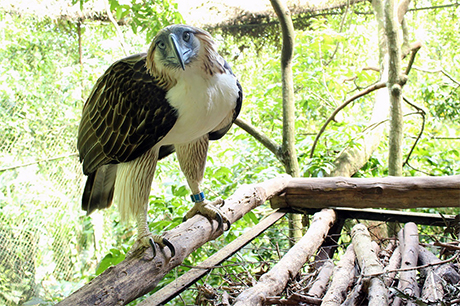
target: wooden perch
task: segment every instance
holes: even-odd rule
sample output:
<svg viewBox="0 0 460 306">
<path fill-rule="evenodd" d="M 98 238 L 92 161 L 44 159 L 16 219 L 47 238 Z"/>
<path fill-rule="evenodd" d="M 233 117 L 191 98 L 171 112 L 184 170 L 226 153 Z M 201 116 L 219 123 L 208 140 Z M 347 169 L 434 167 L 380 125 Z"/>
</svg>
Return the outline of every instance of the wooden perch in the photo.
<svg viewBox="0 0 460 306">
<path fill-rule="evenodd" d="M 349 286 L 350 288 L 353 283 L 355 274 L 355 261 L 356 257 L 353 249 L 353 245 L 351 243 L 347 248 L 345 254 L 341 258 L 334 270 L 331 283 L 323 299 L 322 306 L 339 306 L 345 300 Z"/>
<path fill-rule="evenodd" d="M 383 273 L 383 269 L 378 259 L 371 241 L 370 235 L 365 225 L 359 223 L 352 228 L 352 241 L 358 262 L 364 275 L 379 273 Z M 382 280 L 379 277 L 373 276 L 368 280 L 368 293 L 369 305 L 388 305 L 388 295 L 387 290 Z"/>
<path fill-rule="evenodd" d="M 279 294 L 285 287 L 290 278 L 294 277 L 305 263 L 317 250 L 326 236 L 329 229 L 335 221 L 336 216 L 334 210 L 326 209 L 315 214 L 307 232 L 270 271 L 261 276 L 256 285 L 242 292 L 237 298 L 234 306 L 248 306 L 263 305 L 267 298 Z"/>
<path fill-rule="evenodd" d="M 152 259 L 152 252 L 151 248 L 137 250 L 133 255 L 117 265 L 113 266 L 84 286 L 56 305 L 96 305 L 100 306 L 107 305 L 124 305 L 154 289 L 160 280 L 175 267 L 181 264 L 186 256 L 208 241 L 215 239 L 223 232 L 217 230 L 217 221 L 210 221 L 201 215 L 197 215 L 162 235 L 175 246 L 176 254 L 172 259 L 167 248 L 161 250 L 157 249 L 156 257 Z M 232 223 L 241 218 L 245 213 L 262 204 L 267 200 L 284 189 L 289 179 L 287 175 L 261 183 L 242 186 L 227 200 L 221 210 Z"/>
<path fill-rule="evenodd" d="M 271 199 L 272 208 L 285 208 L 289 207 L 300 208 L 352 207 L 357 208 L 401 208 L 436 207 L 458 207 L 460 203 L 460 175 L 453 176 L 433 177 L 396 177 L 374 178 L 349 178 L 341 177 L 319 178 L 296 178 L 291 180 L 282 194 Z"/>
</svg>

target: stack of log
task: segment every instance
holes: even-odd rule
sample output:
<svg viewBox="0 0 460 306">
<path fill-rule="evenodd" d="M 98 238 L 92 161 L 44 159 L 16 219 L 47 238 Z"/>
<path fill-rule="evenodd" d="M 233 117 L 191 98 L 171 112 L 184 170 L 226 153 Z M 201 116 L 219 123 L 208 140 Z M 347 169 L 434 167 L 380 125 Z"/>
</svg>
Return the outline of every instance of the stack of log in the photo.
<svg viewBox="0 0 460 306">
<path fill-rule="evenodd" d="M 460 247 L 455 244 L 442 244 L 451 250 L 450 256 L 445 260 L 441 260 L 426 248 L 419 243 L 417 225 L 408 222 L 395 239 L 388 240 L 385 247 L 380 246 L 372 239 L 366 226 L 360 223 L 354 226 L 352 230 L 352 241 L 339 261 L 335 263 L 331 260 L 325 261 L 320 270 L 293 277 L 279 296 L 268 296 L 264 298 L 263 305 L 359 305 L 363 304 L 376 305 L 442 305 L 460 305 Z M 243 292 L 237 299 L 236 305 L 261 305 L 260 301 L 252 303 L 252 295 L 248 295 Z M 245 291 L 255 291 L 253 288 Z"/>
</svg>

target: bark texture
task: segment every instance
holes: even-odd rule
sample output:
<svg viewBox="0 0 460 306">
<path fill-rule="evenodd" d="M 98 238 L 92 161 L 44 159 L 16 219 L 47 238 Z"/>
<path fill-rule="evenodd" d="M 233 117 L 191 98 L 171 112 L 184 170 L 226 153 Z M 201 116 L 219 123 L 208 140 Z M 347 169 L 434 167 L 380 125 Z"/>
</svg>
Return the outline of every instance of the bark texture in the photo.
<svg viewBox="0 0 460 306">
<path fill-rule="evenodd" d="M 401 256 L 401 269 L 413 268 L 417 266 L 419 245 L 418 229 L 415 223 L 410 222 L 406 224 L 400 236 Z M 411 297 L 419 297 L 420 293 L 417 282 L 417 269 L 412 270 L 402 271 L 401 270 L 399 280 L 398 289 Z M 392 305 L 400 305 L 402 301 L 398 296 Z M 414 305 L 410 302 L 407 302 L 407 305 Z"/>
<path fill-rule="evenodd" d="M 362 224 L 356 224 L 352 230 L 352 241 L 356 255 L 357 261 L 361 268 L 363 275 L 383 273 L 383 269 L 378 259 L 373 246 L 370 235 L 366 227 Z M 388 294 L 384 282 L 378 277 L 372 276 L 367 280 L 368 284 L 368 293 L 369 305 L 388 305 Z"/>
<path fill-rule="evenodd" d="M 348 289 L 352 286 L 354 280 L 355 274 L 355 260 L 356 258 L 353 247 L 353 244 L 350 244 L 347 248 L 347 250 L 338 263 L 333 272 L 331 283 L 325 295 L 321 304 L 323 306 L 338 306 L 342 304 L 346 297 Z"/>
<path fill-rule="evenodd" d="M 389 166 L 388 164 L 389 175 L 396 176 L 401 176 L 403 160 L 402 156 L 403 138 L 403 124 L 402 101 L 402 89 L 408 77 L 402 74 L 401 69 L 401 41 L 399 32 L 400 24 L 398 21 L 398 15 L 396 11 L 397 7 L 394 0 L 386 0 L 384 5 L 385 25 L 385 31 L 388 41 L 389 71 L 388 83 L 387 86 L 390 93 L 390 123 L 389 146 Z M 400 18 L 403 18 L 405 11 L 401 8 Z"/>
<path fill-rule="evenodd" d="M 328 258 L 325 262 L 321 267 L 321 269 L 315 281 L 309 290 L 308 293 L 309 296 L 315 297 L 319 298 L 323 296 L 324 292 L 325 292 L 334 268 L 334 264 L 332 260 Z"/>
<path fill-rule="evenodd" d="M 281 69 L 283 104 L 283 137 L 281 149 L 281 161 L 285 168 L 287 173 L 293 177 L 300 177 L 299 167 L 295 145 L 296 145 L 295 116 L 295 106 L 294 87 L 292 67 L 292 61 L 294 53 L 294 46 L 295 34 L 290 11 L 282 0 L 270 0 L 273 8 L 279 20 L 281 28 L 282 34 Z M 293 241 L 298 241 L 302 236 L 302 228 L 301 215 L 297 214 L 291 214 L 289 224 Z"/>
<path fill-rule="evenodd" d="M 460 191 L 460 175 L 455 176 L 433 177 L 396 177 L 374 178 L 347 178 L 343 177 L 323 178 L 299 178 L 291 180 L 282 194 L 271 199 L 272 206 L 276 208 L 286 207 L 309 208 L 342 207 L 365 208 L 408 208 L 431 207 L 457 207 Z"/>
</svg>

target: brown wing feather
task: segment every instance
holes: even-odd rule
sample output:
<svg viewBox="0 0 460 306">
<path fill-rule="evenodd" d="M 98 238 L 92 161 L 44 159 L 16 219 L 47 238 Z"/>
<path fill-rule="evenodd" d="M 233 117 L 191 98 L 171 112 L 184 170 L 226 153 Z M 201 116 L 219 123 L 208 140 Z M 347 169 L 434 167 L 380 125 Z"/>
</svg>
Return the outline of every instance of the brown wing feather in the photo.
<svg viewBox="0 0 460 306">
<path fill-rule="evenodd" d="M 97 82 L 84 107 L 79 132 L 77 146 L 83 166 L 83 172 L 87 175 L 94 172 L 103 165 L 125 162 L 135 159 L 151 148 L 162 138 L 166 135 L 176 122 L 177 116 L 176 112 L 165 99 L 166 91 L 158 86 L 156 81 L 147 73 L 145 66 L 145 54 L 140 54 L 120 60 L 112 65 Z"/>
</svg>

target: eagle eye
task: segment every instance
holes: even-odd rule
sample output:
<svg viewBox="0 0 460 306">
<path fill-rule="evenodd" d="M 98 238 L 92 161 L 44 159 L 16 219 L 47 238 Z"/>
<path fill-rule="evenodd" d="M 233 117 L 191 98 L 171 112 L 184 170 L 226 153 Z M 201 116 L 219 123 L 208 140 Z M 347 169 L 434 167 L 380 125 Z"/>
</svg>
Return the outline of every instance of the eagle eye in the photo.
<svg viewBox="0 0 460 306">
<path fill-rule="evenodd" d="M 187 42 L 190 40 L 190 32 L 187 31 L 183 33 L 183 39 L 186 43 Z"/>
<path fill-rule="evenodd" d="M 160 41 L 157 42 L 157 46 L 161 49 L 163 50 L 167 47 L 166 46 L 164 42 L 160 40 Z"/>
</svg>

